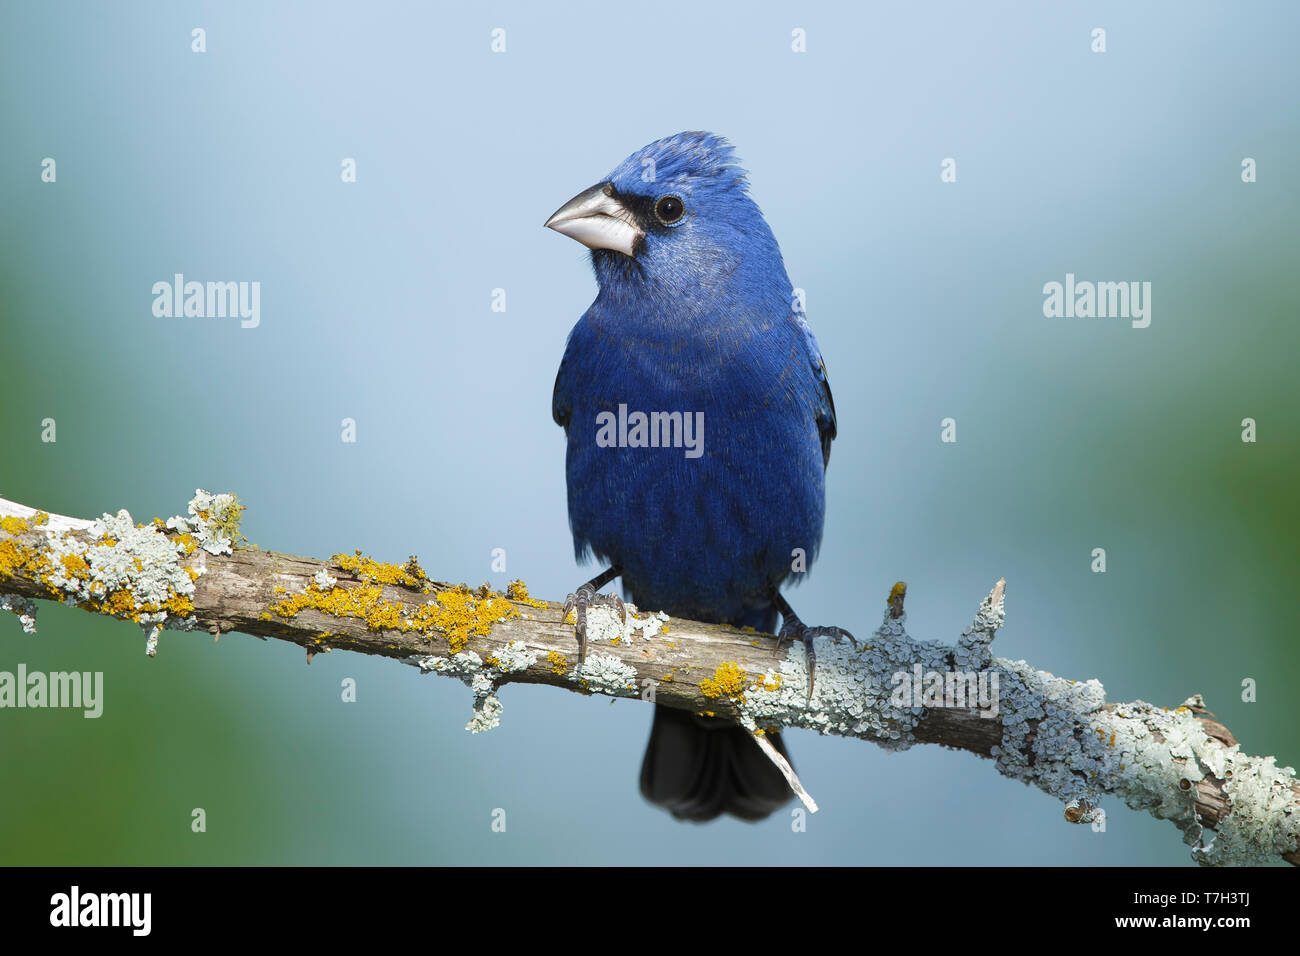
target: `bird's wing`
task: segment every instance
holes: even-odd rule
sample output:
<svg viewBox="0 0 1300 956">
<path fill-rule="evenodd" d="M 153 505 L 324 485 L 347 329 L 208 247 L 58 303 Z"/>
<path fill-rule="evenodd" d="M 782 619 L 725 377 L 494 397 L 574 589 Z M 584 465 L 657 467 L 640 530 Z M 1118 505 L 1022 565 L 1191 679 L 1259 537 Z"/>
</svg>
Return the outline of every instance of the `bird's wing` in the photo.
<svg viewBox="0 0 1300 956">
<path fill-rule="evenodd" d="M 566 375 L 566 367 L 568 359 L 568 347 L 558 369 L 553 389 L 552 408 L 552 414 L 553 420 L 567 431 L 572 412 L 572 402 L 569 390 L 569 385 Z"/>
<path fill-rule="evenodd" d="M 824 361 L 819 358 L 817 370 L 822 387 L 823 402 L 818 404 L 817 415 L 817 421 L 820 435 L 824 461 L 824 467 L 828 466 L 831 444 L 837 434 L 837 422 L 834 401 Z"/>
<path fill-rule="evenodd" d="M 820 436 L 824 462 L 824 467 L 828 465 L 832 440 L 837 436 L 837 423 L 835 406 L 826 367 L 814 335 L 802 310 L 793 312 L 794 320 L 801 330 L 807 349 L 809 361 L 821 386 L 821 391 L 815 406 L 816 420 Z"/>
</svg>

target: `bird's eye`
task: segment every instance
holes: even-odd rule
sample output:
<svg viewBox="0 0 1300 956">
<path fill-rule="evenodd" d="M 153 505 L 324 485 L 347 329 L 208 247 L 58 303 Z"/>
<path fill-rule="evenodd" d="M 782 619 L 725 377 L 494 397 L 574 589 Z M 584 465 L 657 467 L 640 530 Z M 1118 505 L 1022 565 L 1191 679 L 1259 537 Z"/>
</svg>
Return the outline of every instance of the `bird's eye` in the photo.
<svg viewBox="0 0 1300 956">
<path fill-rule="evenodd" d="M 655 213 L 660 222 L 666 225 L 674 224 L 681 219 L 684 213 L 684 202 L 678 197 L 669 195 L 659 199 L 655 206 Z"/>
</svg>

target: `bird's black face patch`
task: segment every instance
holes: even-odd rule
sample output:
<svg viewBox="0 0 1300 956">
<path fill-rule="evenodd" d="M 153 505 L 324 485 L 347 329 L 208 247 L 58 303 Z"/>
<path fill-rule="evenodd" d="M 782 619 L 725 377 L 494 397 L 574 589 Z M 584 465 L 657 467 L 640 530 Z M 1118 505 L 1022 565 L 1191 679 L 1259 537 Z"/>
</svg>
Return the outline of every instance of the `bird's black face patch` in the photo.
<svg viewBox="0 0 1300 956">
<path fill-rule="evenodd" d="M 620 252 L 606 249 L 595 249 L 591 251 L 591 258 L 598 275 L 605 274 L 626 281 L 638 276 L 642 267 L 635 258 L 640 254 L 644 245 L 644 238 L 638 238 L 633 245 L 633 256 L 629 257 Z"/>
<path fill-rule="evenodd" d="M 644 233 L 666 236 L 688 215 L 687 203 L 679 193 L 670 193 L 653 196 L 649 196 L 620 191 L 609 185 L 610 193 L 632 216 L 638 226 Z M 666 203 L 665 200 L 674 200 L 676 205 Z M 638 240 L 637 252 L 643 240 Z"/>
</svg>

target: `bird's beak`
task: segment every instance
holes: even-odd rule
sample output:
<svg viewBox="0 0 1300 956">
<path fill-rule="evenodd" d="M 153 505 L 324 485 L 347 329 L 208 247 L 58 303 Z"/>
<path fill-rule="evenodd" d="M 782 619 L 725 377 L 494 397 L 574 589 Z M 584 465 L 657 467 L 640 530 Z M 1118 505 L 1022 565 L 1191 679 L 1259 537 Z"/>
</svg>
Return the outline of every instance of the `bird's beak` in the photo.
<svg viewBox="0 0 1300 956">
<path fill-rule="evenodd" d="M 644 233 L 636 224 L 630 212 L 614 198 L 612 185 L 606 182 L 598 184 L 577 195 L 561 207 L 546 221 L 545 226 L 574 239 L 592 249 L 610 249 L 632 257 L 637 242 L 644 237 Z"/>
</svg>

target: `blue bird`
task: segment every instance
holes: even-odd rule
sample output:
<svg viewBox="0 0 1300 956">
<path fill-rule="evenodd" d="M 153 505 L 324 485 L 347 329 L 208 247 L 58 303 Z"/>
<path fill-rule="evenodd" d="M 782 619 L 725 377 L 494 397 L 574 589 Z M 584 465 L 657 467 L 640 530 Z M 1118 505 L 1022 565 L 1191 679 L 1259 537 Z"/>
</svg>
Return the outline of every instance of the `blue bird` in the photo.
<svg viewBox="0 0 1300 956">
<path fill-rule="evenodd" d="M 836 431 L 835 407 L 819 347 L 796 300 L 776 240 L 748 191 L 747 177 L 726 140 L 707 132 L 685 132 L 650 143 L 627 158 L 609 176 L 563 205 L 544 225 L 589 246 L 599 292 L 570 334 L 553 392 L 553 416 L 567 436 L 566 475 L 570 525 L 579 561 L 591 554 L 610 567 L 570 595 L 566 610 L 575 608 L 580 659 L 586 655 L 586 609 L 600 602 L 623 608 L 620 598 L 596 592 L 621 575 L 626 593 L 638 606 L 682 617 L 773 632 L 781 615 L 780 639 L 802 639 L 813 679 L 815 636 L 853 637 L 841 628 L 804 626 L 779 592 L 799 553 L 811 567 L 823 534 L 825 470 Z M 641 774 L 642 795 L 682 819 L 710 820 L 725 812 L 746 820 L 762 819 L 789 800 L 791 790 L 774 766 L 739 725 L 657 705 Z M 784 755 L 779 733 L 769 738 Z"/>
</svg>

